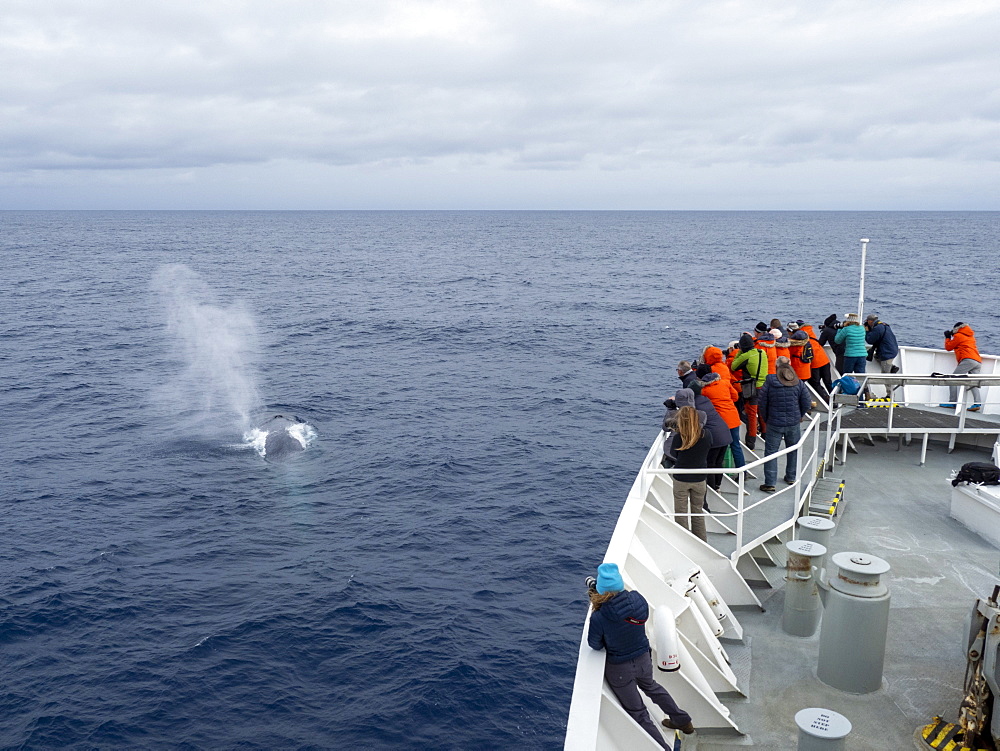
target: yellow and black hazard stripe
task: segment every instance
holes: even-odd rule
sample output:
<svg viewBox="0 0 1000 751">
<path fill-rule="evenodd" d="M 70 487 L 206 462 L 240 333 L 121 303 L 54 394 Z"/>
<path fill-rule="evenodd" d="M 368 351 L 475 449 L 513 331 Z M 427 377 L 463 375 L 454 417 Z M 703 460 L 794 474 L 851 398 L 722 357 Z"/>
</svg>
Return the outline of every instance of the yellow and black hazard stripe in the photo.
<svg viewBox="0 0 1000 751">
<path fill-rule="evenodd" d="M 832 517 L 836 515 L 838 505 L 841 500 L 845 484 L 844 482 L 841 482 L 832 500 L 831 501 L 828 513 Z"/>
<path fill-rule="evenodd" d="M 963 738 L 964 732 L 960 726 L 952 723 L 948 723 L 939 717 L 935 717 L 933 722 L 927 725 L 920 731 L 920 735 L 928 748 L 940 751 L 987 751 L 984 749 L 976 749 L 966 745 Z"/>
<path fill-rule="evenodd" d="M 872 408 L 884 407 L 887 408 L 891 406 L 902 406 L 898 403 L 893 403 L 891 397 L 881 397 L 877 398 L 870 398 L 865 401 L 866 406 Z"/>
</svg>

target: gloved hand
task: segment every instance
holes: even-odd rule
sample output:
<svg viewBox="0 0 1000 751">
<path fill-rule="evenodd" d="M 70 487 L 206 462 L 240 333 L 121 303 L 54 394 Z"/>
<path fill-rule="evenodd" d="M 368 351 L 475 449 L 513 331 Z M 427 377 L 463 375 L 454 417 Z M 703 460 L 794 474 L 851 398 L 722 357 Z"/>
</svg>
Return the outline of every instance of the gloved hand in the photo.
<svg viewBox="0 0 1000 751">
<path fill-rule="evenodd" d="M 945 331 L 944 332 L 944 337 L 947 339 L 952 338 L 953 334 L 953 330 L 947 330 Z"/>
</svg>

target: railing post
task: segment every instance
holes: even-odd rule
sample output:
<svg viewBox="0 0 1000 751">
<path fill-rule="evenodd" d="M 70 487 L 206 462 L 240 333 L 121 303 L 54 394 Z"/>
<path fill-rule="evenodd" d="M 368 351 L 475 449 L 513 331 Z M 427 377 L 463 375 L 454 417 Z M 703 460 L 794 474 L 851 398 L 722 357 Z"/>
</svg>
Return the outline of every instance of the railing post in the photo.
<svg viewBox="0 0 1000 751">
<path fill-rule="evenodd" d="M 738 561 L 740 557 L 743 553 L 742 549 L 743 539 L 744 513 L 744 505 L 745 483 L 746 471 L 744 466 L 739 473 L 737 508 L 736 538 L 736 546 L 734 563 Z"/>
</svg>

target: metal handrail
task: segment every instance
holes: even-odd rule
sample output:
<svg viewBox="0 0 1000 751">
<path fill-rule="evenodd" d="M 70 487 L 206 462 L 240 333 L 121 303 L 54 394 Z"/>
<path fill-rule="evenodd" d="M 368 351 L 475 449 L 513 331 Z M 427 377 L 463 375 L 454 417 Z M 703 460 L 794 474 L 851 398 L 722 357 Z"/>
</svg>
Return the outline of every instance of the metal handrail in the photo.
<svg viewBox="0 0 1000 751">
<path fill-rule="evenodd" d="M 652 481 L 657 477 L 668 478 L 688 474 L 737 475 L 737 502 L 735 511 L 709 512 L 685 515 L 722 518 L 736 518 L 736 547 L 730 558 L 734 562 L 761 543 L 793 525 L 800 514 L 802 505 L 817 480 L 831 465 L 842 436 L 865 431 L 861 428 L 843 428 L 844 405 L 834 405 L 834 397 L 842 391 L 838 384 L 830 394 L 830 410 L 826 425 L 826 442 L 821 453 L 819 443 L 819 416 L 812 416 L 796 444 L 738 467 L 720 468 L 666 469 L 659 466 L 665 434 L 660 432 L 640 471 L 640 492 L 645 499 Z M 802 451 L 811 435 L 813 439 L 813 449 L 800 455 L 800 469 L 794 484 L 745 506 L 744 493 L 747 472 L 795 451 Z M 959 404 L 963 403 L 965 389 L 974 385 L 984 388 L 1000 386 L 1000 375 L 966 377 L 867 373 L 855 374 L 864 389 L 868 384 L 889 386 L 926 385 L 959 386 Z M 777 498 L 787 499 L 788 493 L 794 493 L 793 515 L 751 541 L 744 542 L 744 521 L 747 513 Z M 966 428 L 966 411 L 958 411 L 959 425 L 946 428 L 898 428 L 899 432 L 962 434 L 968 432 L 984 432 L 982 428 Z M 891 401 L 887 411 L 888 429 L 892 431 L 892 418 L 895 402 Z M 910 400 L 898 404 L 934 404 L 938 402 L 918 402 Z M 817 462 L 822 452 L 822 463 Z"/>
<path fill-rule="evenodd" d="M 736 517 L 736 548 L 731 557 L 734 562 L 741 556 L 758 545 L 756 538 L 752 544 L 743 544 L 744 519 L 747 512 L 777 498 L 786 498 L 788 493 L 795 492 L 794 514 L 790 519 L 782 522 L 766 537 L 771 537 L 783 528 L 794 522 L 800 512 L 802 502 L 817 479 L 815 469 L 819 448 L 818 416 L 811 416 L 797 444 L 747 463 L 742 467 L 716 468 L 666 469 L 658 466 L 659 458 L 662 454 L 665 434 L 661 431 L 640 472 L 645 479 L 640 483 L 640 491 L 645 499 L 652 478 L 679 476 L 687 474 L 738 474 L 737 510 L 729 512 L 704 512 L 687 516 Z M 813 449 L 806 454 L 800 455 L 802 471 L 798 471 L 795 483 L 763 498 L 748 506 L 744 506 L 744 491 L 746 474 L 768 462 L 802 449 L 811 435 L 813 439 Z"/>
</svg>

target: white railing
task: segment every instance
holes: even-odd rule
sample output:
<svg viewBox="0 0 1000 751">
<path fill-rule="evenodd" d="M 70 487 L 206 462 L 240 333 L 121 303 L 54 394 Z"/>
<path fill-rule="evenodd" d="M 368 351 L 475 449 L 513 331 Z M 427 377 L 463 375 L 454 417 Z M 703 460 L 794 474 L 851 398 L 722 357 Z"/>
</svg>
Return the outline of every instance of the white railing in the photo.
<svg viewBox="0 0 1000 751">
<path fill-rule="evenodd" d="M 885 426 L 847 428 L 843 426 L 844 407 L 833 406 L 824 430 L 817 415 L 806 419 L 800 439 L 795 445 L 756 459 L 739 468 L 665 469 L 659 465 L 663 450 L 664 433 L 660 433 L 643 463 L 638 476 L 639 493 L 644 499 L 656 477 L 666 478 L 694 474 L 727 475 L 736 486 L 736 507 L 718 493 L 712 497 L 713 506 L 721 499 L 730 509 L 689 515 L 709 517 L 722 522 L 733 518 L 735 524 L 736 546 L 730 558 L 735 563 L 742 556 L 794 525 L 810 492 L 822 473 L 833 465 L 838 444 L 843 440 L 841 463 L 846 461 L 848 435 L 870 433 L 885 434 L 915 433 L 924 437 L 921 459 L 923 464 L 929 435 L 951 435 L 949 448 L 953 448 L 956 436 L 963 434 L 1000 434 L 1000 424 L 968 426 L 969 412 L 956 406 L 957 425 L 941 427 L 894 426 L 894 410 L 901 406 L 932 406 L 938 410 L 940 387 L 959 386 L 959 405 L 966 389 L 977 386 L 984 390 L 984 406 L 995 404 L 993 394 L 1000 396 L 1000 374 L 957 378 L 923 375 L 883 374 L 870 373 L 858 376 L 864 389 L 869 386 L 893 392 L 913 392 L 917 386 L 924 388 L 924 400 L 890 401 L 886 407 L 869 407 L 885 415 Z M 747 505 L 747 480 L 768 461 L 777 461 L 798 450 L 798 468 L 795 482 Z M 790 498 L 792 503 L 783 506 L 786 510 L 773 525 L 749 539 L 747 533 L 747 513 L 787 503 Z M 744 445 L 744 452 L 754 456 Z M 833 397 L 840 393 L 835 387 Z"/>
<path fill-rule="evenodd" d="M 888 394 L 888 397 L 876 396 L 874 400 L 858 396 L 859 402 L 869 410 L 866 414 L 885 418 L 884 423 L 867 420 L 863 426 L 843 427 L 843 409 L 837 409 L 832 413 L 827 425 L 827 446 L 833 459 L 837 442 L 841 443 L 841 464 L 846 462 L 849 436 L 861 434 L 894 435 L 921 435 L 923 439 L 920 464 L 925 462 L 928 438 L 932 435 L 949 436 L 949 452 L 954 448 L 958 436 L 966 434 L 1000 434 L 1000 425 L 988 419 L 986 424 L 969 425 L 967 420 L 974 417 L 995 415 L 1000 409 L 1000 375 L 981 375 L 956 377 L 913 374 L 892 374 L 869 373 L 855 376 L 861 384 L 861 394 L 870 391 L 874 395 Z M 896 409 L 901 407 L 930 408 L 929 413 L 940 417 L 951 416 L 957 418 L 956 424 L 934 425 L 934 419 L 917 426 L 909 419 L 904 425 L 896 422 Z M 974 412 L 967 411 L 965 394 L 975 386 L 982 391 L 979 411 Z M 954 407 L 948 412 L 941 411 L 940 405 L 950 398 L 944 389 L 957 386 L 958 392 Z M 835 396 L 840 389 L 834 388 Z"/>
<path fill-rule="evenodd" d="M 730 557 L 734 563 L 743 555 L 793 525 L 801 513 L 802 506 L 819 476 L 825 447 L 821 449 L 820 440 L 822 433 L 817 415 L 806 419 L 800 439 L 795 445 L 750 462 L 741 467 L 697 469 L 665 469 L 660 466 L 664 436 L 661 431 L 640 471 L 640 494 L 644 497 L 656 477 L 670 478 L 687 474 L 728 474 L 737 487 L 735 508 L 719 493 L 711 501 L 715 504 L 720 498 L 733 510 L 705 512 L 693 516 L 710 516 L 718 520 L 735 518 L 736 548 Z M 798 452 L 796 478 L 793 484 L 776 491 L 748 505 L 746 487 L 748 475 L 752 477 L 755 470 L 763 471 L 763 466 L 769 461 L 777 461 L 793 452 Z M 782 515 L 778 524 L 746 541 L 746 514 L 767 505 L 774 507 L 793 498 L 788 515 Z M 744 447 L 745 454 L 750 451 Z"/>
</svg>

